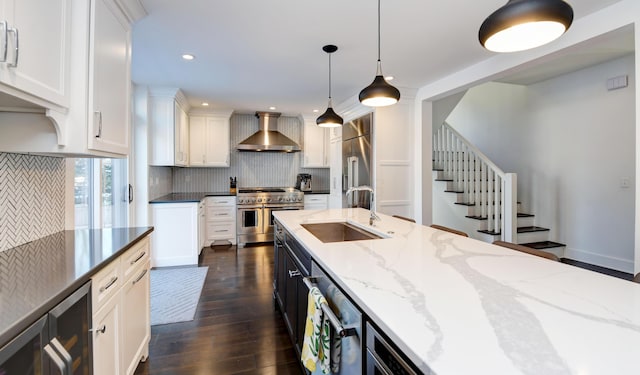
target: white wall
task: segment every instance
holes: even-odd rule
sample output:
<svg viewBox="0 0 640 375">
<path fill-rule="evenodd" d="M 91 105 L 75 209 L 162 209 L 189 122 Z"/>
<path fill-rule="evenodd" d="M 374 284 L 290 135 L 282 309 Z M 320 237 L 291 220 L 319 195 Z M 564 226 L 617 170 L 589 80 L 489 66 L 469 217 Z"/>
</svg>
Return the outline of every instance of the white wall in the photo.
<svg viewBox="0 0 640 375">
<path fill-rule="evenodd" d="M 432 119 L 421 112 L 421 102 L 431 102 L 508 74 L 541 64 L 548 60 L 555 53 L 587 41 L 593 38 L 629 25 L 634 27 L 636 49 L 636 53 L 640 52 L 640 2 L 636 0 L 622 0 L 601 10 L 575 20 L 568 32 L 557 40 L 547 45 L 527 51 L 509 54 L 495 54 L 490 58 L 427 84 L 419 89 L 416 98 L 416 116 L 415 126 L 422 127 L 423 131 L 430 131 Z M 640 271 L 640 199 L 636 199 L 635 208 L 636 223 L 635 228 L 635 272 Z M 640 130 L 636 135 L 636 171 L 640 174 Z M 640 89 L 636 85 L 635 113 L 640 113 Z M 422 139 L 416 139 L 415 143 L 424 148 L 431 148 L 430 144 L 422 144 Z M 640 71 L 640 59 L 636 59 L 635 66 L 635 71 Z M 640 117 L 636 117 L 635 122 L 636 129 L 640 129 Z M 635 196 L 640 197 L 640 186 L 636 186 Z M 417 191 L 425 190 L 428 186 L 416 186 Z M 422 180 L 430 185 L 431 181 L 427 178 Z M 422 207 L 428 209 L 423 198 Z M 423 167 L 423 173 L 432 173 Z M 423 165 L 427 164 L 429 160 L 422 160 Z"/>
<path fill-rule="evenodd" d="M 498 83 L 488 83 L 470 90 L 446 120 L 505 171 L 518 173 L 518 200 L 522 202 L 523 210 L 536 215 L 536 225 L 551 228 L 550 239 L 567 244 L 567 257 L 632 273 L 634 260 L 635 144 L 635 64 L 633 55 L 622 58 L 525 87 Z M 606 91 L 606 79 L 628 73 L 630 84 L 628 88 Z M 629 179 L 630 187 L 620 188 L 621 178 Z"/>
</svg>

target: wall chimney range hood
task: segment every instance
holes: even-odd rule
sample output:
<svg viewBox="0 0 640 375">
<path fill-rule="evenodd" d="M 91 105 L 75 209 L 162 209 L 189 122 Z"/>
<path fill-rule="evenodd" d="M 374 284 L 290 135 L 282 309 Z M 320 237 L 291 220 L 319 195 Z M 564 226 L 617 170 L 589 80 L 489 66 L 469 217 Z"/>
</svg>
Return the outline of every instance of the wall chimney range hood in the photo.
<svg viewBox="0 0 640 375">
<path fill-rule="evenodd" d="M 261 151 L 274 152 L 296 152 L 301 151 L 300 146 L 288 137 L 277 131 L 277 120 L 281 114 L 272 112 L 256 112 L 256 116 L 259 120 L 259 130 L 248 138 L 239 143 L 236 149 L 239 151 L 250 151 L 257 152 Z"/>
</svg>

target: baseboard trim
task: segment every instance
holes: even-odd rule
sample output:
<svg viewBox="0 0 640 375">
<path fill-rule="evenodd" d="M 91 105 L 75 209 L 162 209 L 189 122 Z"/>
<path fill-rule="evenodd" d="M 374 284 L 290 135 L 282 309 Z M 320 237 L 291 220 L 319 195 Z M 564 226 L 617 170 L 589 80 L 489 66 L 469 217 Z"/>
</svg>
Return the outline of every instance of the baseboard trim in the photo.
<svg viewBox="0 0 640 375">
<path fill-rule="evenodd" d="M 573 248 L 566 246 L 564 253 L 564 257 L 575 260 L 624 272 L 633 274 L 634 270 L 634 264 L 633 260 L 630 260 L 613 257 Z"/>
</svg>

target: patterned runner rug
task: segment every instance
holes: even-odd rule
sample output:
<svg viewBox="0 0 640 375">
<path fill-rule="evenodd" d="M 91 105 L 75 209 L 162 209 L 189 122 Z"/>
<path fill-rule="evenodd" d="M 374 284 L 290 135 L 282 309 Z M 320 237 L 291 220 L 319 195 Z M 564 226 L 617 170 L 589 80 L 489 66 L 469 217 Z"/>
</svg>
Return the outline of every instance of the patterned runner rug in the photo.
<svg viewBox="0 0 640 375">
<path fill-rule="evenodd" d="M 150 274 L 151 314 L 151 325 L 157 325 L 188 321 L 193 320 L 204 283 L 208 271 L 208 267 L 188 267 L 184 268 L 152 269 Z"/>
</svg>

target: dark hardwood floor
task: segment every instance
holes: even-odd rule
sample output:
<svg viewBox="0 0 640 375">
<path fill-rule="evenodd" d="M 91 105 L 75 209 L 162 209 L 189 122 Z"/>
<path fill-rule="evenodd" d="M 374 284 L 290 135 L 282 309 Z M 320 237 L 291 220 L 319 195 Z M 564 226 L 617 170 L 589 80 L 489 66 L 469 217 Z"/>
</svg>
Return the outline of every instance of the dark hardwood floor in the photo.
<svg viewBox="0 0 640 375">
<path fill-rule="evenodd" d="M 273 268 L 273 245 L 240 248 L 237 257 L 235 247 L 224 247 L 204 248 L 200 264 L 209 268 L 194 320 L 189 322 L 152 326 L 149 358 L 144 363 L 140 363 L 135 373 L 141 375 L 153 374 L 208 375 L 231 374 L 259 374 L 298 375 L 302 373 L 280 312 L 275 308 L 272 296 Z"/>
</svg>

